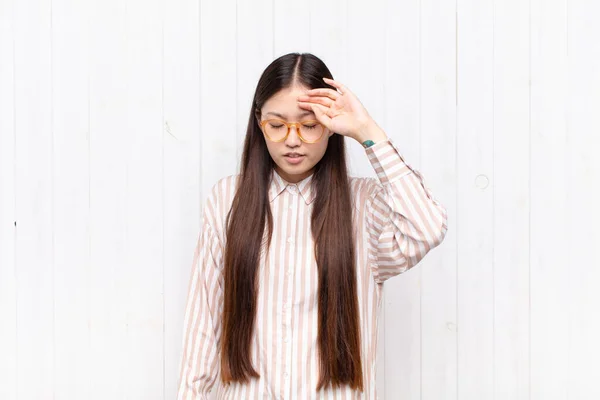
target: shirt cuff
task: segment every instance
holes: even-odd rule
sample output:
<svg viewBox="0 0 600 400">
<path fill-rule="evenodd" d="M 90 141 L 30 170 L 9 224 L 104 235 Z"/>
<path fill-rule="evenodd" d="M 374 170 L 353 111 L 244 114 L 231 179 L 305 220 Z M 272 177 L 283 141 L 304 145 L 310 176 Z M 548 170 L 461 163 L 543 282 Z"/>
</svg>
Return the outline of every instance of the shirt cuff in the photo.
<svg viewBox="0 0 600 400">
<path fill-rule="evenodd" d="M 385 185 L 407 175 L 414 172 L 411 166 L 405 162 L 400 152 L 394 142 L 388 136 L 388 139 L 384 141 L 378 142 L 371 146 L 366 148 L 365 150 L 370 162 L 376 173 L 378 178 L 383 185 Z"/>
</svg>

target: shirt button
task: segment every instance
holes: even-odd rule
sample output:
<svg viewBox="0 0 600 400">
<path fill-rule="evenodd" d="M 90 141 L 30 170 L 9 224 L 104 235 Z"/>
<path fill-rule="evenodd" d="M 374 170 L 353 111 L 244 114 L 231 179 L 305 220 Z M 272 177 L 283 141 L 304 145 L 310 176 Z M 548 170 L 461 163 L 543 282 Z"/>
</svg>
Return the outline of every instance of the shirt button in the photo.
<svg viewBox="0 0 600 400">
<path fill-rule="evenodd" d="M 289 243 L 294 243 L 294 238 L 290 237 L 287 239 L 288 244 Z"/>
<path fill-rule="evenodd" d="M 285 372 L 284 375 L 285 378 L 289 378 L 287 377 L 289 376 L 287 372 Z"/>
<path fill-rule="evenodd" d="M 286 338 L 288 337 L 284 338 L 284 342 L 288 343 L 286 342 L 288 342 L 288 338 Z"/>
</svg>

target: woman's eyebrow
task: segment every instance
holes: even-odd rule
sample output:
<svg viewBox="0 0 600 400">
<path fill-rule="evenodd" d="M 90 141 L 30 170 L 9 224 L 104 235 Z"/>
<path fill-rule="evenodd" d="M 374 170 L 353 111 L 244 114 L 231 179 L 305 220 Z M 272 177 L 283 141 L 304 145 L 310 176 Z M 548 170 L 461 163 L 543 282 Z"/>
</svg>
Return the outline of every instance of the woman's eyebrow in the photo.
<svg viewBox="0 0 600 400">
<path fill-rule="evenodd" d="M 283 119 L 287 119 L 288 118 L 284 115 L 280 113 L 272 111 L 268 112 L 265 115 L 271 114 Z M 307 116 L 314 116 L 314 113 L 310 111 L 306 111 L 298 115 L 298 118 L 301 118 Z"/>
</svg>

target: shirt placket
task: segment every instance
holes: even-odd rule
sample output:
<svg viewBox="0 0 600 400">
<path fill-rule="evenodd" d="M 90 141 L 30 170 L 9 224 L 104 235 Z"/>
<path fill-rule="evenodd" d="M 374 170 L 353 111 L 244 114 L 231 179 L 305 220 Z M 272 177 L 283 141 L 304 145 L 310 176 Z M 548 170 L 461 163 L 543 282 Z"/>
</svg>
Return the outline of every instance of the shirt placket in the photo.
<svg viewBox="0 0 600 400">
<path fill-rule="evenodd" d="M 300 199 L 299 191 L 297 185 L 289 185 L 288 190 L 291 194 L 291 200 L 287 212 L 291 213 L 291 225 L 289 228 L 290 234 L 286 240 L 287 246 L 285 267 L 286 269 L 284 279 L 287 290 L 285 294 L 283 306 L 283 324 L 282 329 L 283 335 L 282 339 L 284 344 L 285 352 L 285 359 L 282 363 L 283 367 L 282 371 L 283 377 L 282 399 L 288 399 L 291 393 L 292 365 L 293 367 L 292 353 L 292 325 L 293 281 L 292 277 L 294 272 L 295 260 L 297 255 L 296 248 L 296 239 L 298 212 L 298 206 Z"/>
</svg>

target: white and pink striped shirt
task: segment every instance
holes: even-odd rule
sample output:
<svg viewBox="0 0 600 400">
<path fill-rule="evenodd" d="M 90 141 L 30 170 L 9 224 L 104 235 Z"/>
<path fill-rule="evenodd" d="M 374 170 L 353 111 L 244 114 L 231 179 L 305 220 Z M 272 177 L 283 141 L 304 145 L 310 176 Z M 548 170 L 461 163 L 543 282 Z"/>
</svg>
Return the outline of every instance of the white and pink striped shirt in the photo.
<svg viewBox="0 0 600 400">
<path fill-rule="evenodd" d="M 364 388 L 362 393 L 347 387 L 315 391 L 318 380 L 317 337 L 318 311 L 318 276 L 310 225 L 312 206 L 315 195 L 311 189 L 312 175 L 295 184 L 286 182 L 278 173 L 273 172 L 269 194 L 274 222 L 272 247 L 268 259 L 262 258 L 259 266 L 260 286 L 251 359 L 260 376 L 245 384 L 222 385 L 219 375 L 219 353 L 223 299 L 222 280 L 225 220 L 233 199 L 237 175 L 226 176 L 216 183 L 207 199 L 203 214 L 203 224 L 194 256 L 184 321 L 184 340 L 178 395 L 178 400 L 205 399 L 216 383 L 216 399 L 377 399 L 375 380 L 376 366 L 378 317 L 384 281 L 413 267 L 432 249 L 441 243 L 447 231 L 447 215 L 445 207 L 435 199 L 418 171 L 405 162 L 395 144 L 389 139 L 364 149 L 378 178 L 350 177 L 356 225 L 357 288 L 359 304 Z"/>
</svg>

